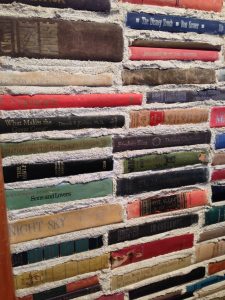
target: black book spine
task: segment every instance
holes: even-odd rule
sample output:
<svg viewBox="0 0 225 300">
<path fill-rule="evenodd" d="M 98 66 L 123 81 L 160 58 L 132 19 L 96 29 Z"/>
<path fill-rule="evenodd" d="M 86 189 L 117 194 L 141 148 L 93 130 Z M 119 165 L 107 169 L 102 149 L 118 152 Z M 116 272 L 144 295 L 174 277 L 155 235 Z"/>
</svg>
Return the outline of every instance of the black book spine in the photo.
<svg viewBox="0 0 225 300">
<path fill-rule="evenodd" d="M 28 263 L 28 258 L 27 251 L 23 251 L 25 252 L 16 253 L 12 254 L 12 266 L 15 267 L 23 265 L 27 265 Z"/>
<path fill-rule="evenodd" d="M 34 6 L 50 7 L 59 8 L 71 8 L 77 10 L 84 10 L 100 12 L 109 12 L 111 8 L 110 1 L 111 0 L 77 0 L 79 1 L 71 0 L 21 0 L 1 0 L 1 3 L 7 3 L 7 4 L 15 2 L 26 4 Z"/>
<path fill-rule="evenodd" d="M 211 187 L 212 189 L 212 202 L 217 202 L 224 201 L 225 199 L 225 186 L 216 185 Z"/>
<path fill-rule="evenodd" d="M 0 120 L 0 133 L 25 132 L 47 131 L 56 130 L 69 130 L 91 128 L 120 128 L 124 126 L 125 122 L 125 117 L 120 115 L 108 115 L 106 116 L 74 116 L 64 117 L 42 118 L 9 118 Z"/>
<path fill-rule="evenodd" d="M 184 284 L 188 282 L 203 278 L 205 275 L 205 268 L 203 267 L 199 267 L 184 275 L 176 276 L 162 280 L 162 281 L 155 282 L 145 286 L 133 290 L 129 292 L 129 299 L 131 300 L 139 298 L 145 296 L 167 289 L 172 288 L 172 287 Z"/>
<path fill-rule="evenodd" d="M 38 179 L 54 177 L 60 177 L 87 173 L 91 173 L 105 171 L 109 171 L 113 169 L 113 160 L 111 156 L 110 158 L 82 161 L 58 161 L 51 163 L 22 164 L 7 166 L 3 167 L 3 171 L 5 183 Z"/>
<path fill-rule="evenodd" d="M 130 240 L 134 240 L 142 237 L 154 235 L 158 234 L 172 230 L 177 229 L 188 227 L 198 222 L 198 217 L 197 213 L 192 215 L 188 215 L 174 218 L 166 219 L 162 221 L 160 221 L 149 223 L 141 224 L 143 225 L 134 226 L 126 228 L 122 228 L 114 230 L 111 230 L 109 233 L 108 241 L 110 245 Z"/>
<path fill-rule="evenodd" d="M 157 174 L 153 174 L 144 176 L 139 176 L 131 178 L 122 178 L 117 180 L 117 193 L 116 191 L 117 196 L 123 196 L 141 193 L 144 192 L 154 191 L 168 188 L 172 188 L 184 186 L 194 185 L 198 183 L 203 183 L 207 182 L 209 177 L 209 173 L 207 168 L 196 168 L 198 169 L 186 170 L 182 170 L 171 172 Z"/>
<path fill-rule="evenodd" d="M 201 132 L 192 132 L 176 134 L 160 135 L 142 136 L 136 137 L 132 136 L 124 137 L 117 137 L 113 139 L 113 152 L 118 152 L 130 150 L 149 149 L 153 149 L 167 147 L 180 146 L 189 145 L 202 144 L 206 144 L 210 143 L 211 135 L 210 131 L 203 131 Z"/>
</svg>

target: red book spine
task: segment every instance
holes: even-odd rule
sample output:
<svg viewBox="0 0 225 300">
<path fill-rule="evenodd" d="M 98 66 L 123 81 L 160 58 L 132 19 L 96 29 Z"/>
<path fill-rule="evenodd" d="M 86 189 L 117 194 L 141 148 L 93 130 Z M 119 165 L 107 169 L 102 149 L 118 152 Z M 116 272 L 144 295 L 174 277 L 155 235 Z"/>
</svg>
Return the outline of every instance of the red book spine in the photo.
<svg viewBox="0 0 225 300">
<path fill-rule="evenodd" d="M 223 0 L 122 0 L 122 2 L 127 2 L 135 4 L 153 5 L 160 6 L 181 7 L 179 8 L 194 9 L 208 11 L 221 12 L 223 5 Z"/>
<path fill-rule="evenodd" d="M 223 170 L 214 170 L 212 174 L 211 181 L 213 181 L 224 180 L 225 178 L 225 169 L 221 169 Z"/>
<path fill-rule="evenodd" d="M 155 126 L 161 124 L 163 124 L 165 120 L 165 112 L 163 111 L 150 111 L 150 124 L 148 125 L 153 126 Z"/>
<path fill-rule="evenodd" d="M 173 237 L 146 243 L 132 246 L 117 251 L 111 252 L 112 269 L 125 265 L 126 265 L 161 255 L 190 248 L 193 247 L 193 242 L 194 238 L 193 234 L 184 234 L 186 235 L 177 236 Z"/>
<path fill-rule="evenodd" d="M 9 238 L 8 225 L 7 213 L 5 197 L 3 173 L 1 151 L 0 154 L 0 217 L 1 221 L 0 232 L 0 299 L 9 300 L 16 300 L 14 282 L 13 278 L 12 267 L 10 248 Z"/>
<path fill-rule="evenodd" d="M 224 127 L 225 125 L 225 107 L 213 107 L 211 111 L 210 127 L 214 128 L 217 127 Z"/>
<path fill-rule="evenodd" d="M 37 109 L 60 108 L 90 108 L 97 107 L 101 108 L 104 107 L 113 107 L 135 105 L 141 105 L 143 96 L 140 94 L 86 94 L 84 95 L 0 95 L 0 110 L 20 110 Z"/>
<path fill-rule="evenodd" d="M 97 300 L 124 300 L 124 294 L 120 293 L 116 294 L 110 295 L 104 295 L 96 299 Z"/>
<path fill-rule="evenodd" d="M 93 276 L 93 277 L 86 278 L 75 282 L 68 283 L 66 286 L 66 292 L 71 292 L 88 287 L 93 286 L 99 284 L 99 281 L 97 276 Z"/>
<path fill-rule="evenodd" d="M 219 59 L 219 51 L 198 50 L 184 49 L 180 49 L 160 48 L 138 47 L 129 47 L 131 54 L 130 59 L 133 60 L 176 60 L 187 61 L 198 60 L 208 62 L 213 62 Z"/>
</svg>

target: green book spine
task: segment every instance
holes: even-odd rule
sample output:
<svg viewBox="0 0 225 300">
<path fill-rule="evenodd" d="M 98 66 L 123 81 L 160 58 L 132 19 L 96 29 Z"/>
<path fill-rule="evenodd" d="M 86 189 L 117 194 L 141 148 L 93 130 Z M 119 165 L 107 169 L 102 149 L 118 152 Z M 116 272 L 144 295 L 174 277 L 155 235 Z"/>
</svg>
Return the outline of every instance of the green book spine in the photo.
<svg viewBox="0 0 225 300">
<path fill-rule="evenodd" d="M 205 151 L 191 152 L 185 151 L 187 152 L 181 152 L 165 154 L 154 154 L 146 155 L 141 157 L 125 159 L 124 164 L 124 173 L 139 172 L 149 170 L 157 170 L 170 168 L 174 168 L 183 166 L 196 164 L 203 163 L 208 163 L 208 153 Z"/>
<path fill-rule="evenodd" d="M 57 203 L 90 198 L 103 197 L 112 194 L 113 190 L 113 184 L 112 179 L 103 179 L 105 180 L 94 181 L 86 183 L 76 184 L 72 185 L 70 184 L 66 184 L 55 186 L 39 188 L 27 189 L 11 189 L 6 190 L 6 198 L 7 208 L 10 210 L 38 206 L 45 204 Z"/>
<path fill-rule="evenodd" d="M 16 143 L 0 143 L 0 147 L 2 151 L 2 156 L 4 157 L 16 155 L 25 155 L 37 153 L 44 153 L 52 151 L 72 151 L 77 150 L 88 149 L 98 147 L 96 148 L 111 147 L 112 145 L 112 136 L 103 136 L 101 137 L 70 139 L 69 141 L 68 139 L 54 140 L 38 140 Z"/>
<path fill-rule="evenodd" d="M 217 207 L 213 207 L 206 212 L 205 215 L 205 226 L 214 224 L 225 221 L 225 206 L 221 206 Z"/>
</svg>

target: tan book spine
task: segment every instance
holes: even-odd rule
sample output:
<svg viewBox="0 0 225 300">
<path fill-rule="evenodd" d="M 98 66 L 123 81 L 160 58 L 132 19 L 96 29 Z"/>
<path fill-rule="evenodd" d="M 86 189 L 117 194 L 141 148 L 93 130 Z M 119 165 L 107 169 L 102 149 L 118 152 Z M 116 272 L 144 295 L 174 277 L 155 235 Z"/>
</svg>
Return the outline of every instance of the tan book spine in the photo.
<svg viewBox="0 0 225 300">
<path fill-rule="evenodd" d="M 225 153 L 216 153 L 213 158 L 212 163 L 212 165 L 221 165 L 225 164 Z"/>
<path fill-rule="evenodd" d="M 143 110 L 139 111 L 132 111 L 130 114 L 130 126 L 131 128 L 144 127 L 149 126 L 150 122 L 150 111 L 148 110 Z"/>
<path fill-rule="evenodd" d="M 84 229 L 106 225 L 114 223 L 122 222 L 122 207 L 118 204 L 113 204 L 111 205 L 105 205 L 68 212 L 51 215 L 47 215 L 30 218 L 13 222 L 11 222 L 9 226 L 10 232 L 10 240 L 12 244 L 18 243 L 31 240 L 52 236 Z"/>
<path fill-rule="evenodd" d="M 181 109 L 169 110 L 165 110 L 165 119 L 164 124 L 169 125 L 173 125 L 191 123 L 200 123 L 207 122 L 208 120 L 208 109 L 194 108 L 192 109 Z"/>
</svg>

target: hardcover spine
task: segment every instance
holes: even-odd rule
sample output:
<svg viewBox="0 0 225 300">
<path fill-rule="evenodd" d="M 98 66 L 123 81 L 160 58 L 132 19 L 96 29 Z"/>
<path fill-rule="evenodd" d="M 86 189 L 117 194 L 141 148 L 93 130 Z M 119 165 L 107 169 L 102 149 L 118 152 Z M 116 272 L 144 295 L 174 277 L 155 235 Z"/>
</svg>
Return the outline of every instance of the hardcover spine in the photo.
<svg viewBox="0 0 225 300">
<path fill-rule="evenodd" d="M 8 231 L 8 224 L 6 204 L 5 198 L 4 185 L 3 170 L 2 165 L 1 150 L 0 153 L 0 215 L 1 219 L 0 234 L 0 279 L 1 277 L 0 284 L 0 294 L 2 299 L 9 300 L 15 300 L 16 298 L 14 293 L 15 289 L 14 284 L 12 270 L 12 264 L 10 251 L 10 247 Z"/>
<path fill-rule="evenodd" d="M 208 62 L 214 62 L 219 59 L 219 52 L 217 51 L 192 50 L 186 49 L 180 49 L 158 48 L 136 47 L 129 47 L 130 51 L 131 51 L 130 60 L 149 60 L 147 61 L 154 60 L 174 60 L 189 61 L 198 60 Z"/>
<path fill-rule="evenodd" d="M 185 33 L 190 32 L 194 32 L 200 34 L 225 35 L 225 23 L 218 21 L 206 20 L 194 18 L 190 18 L 179 16 L 173 16 L 157 14 L 153 14 L 132 12 L 128 12 L 126 25 L 132 29 L 143 30 L 168 31 L 166 32 L 181 32 Z"/>
<path fill-rule="evenodd" d="M 121 106 L 138 105 L 142 105 L 142 94 L 88 94 L 84 95 L 27 95 L 0 95 L 0 110 L 22 110 L 54 108 L 76 108 L 113 107 Z"/>
<path fill-rule="evenodd" d="M 213 107 L 211 110 L 211 114 L 210 127 L 215 128 L 221 127 L 225 127 L 225 107 Z"/>
<path fill-rule="evenodd" d="M 59 177 L 89 173 L 101 172 L 105 171 L 109 171 L 113 169 L 113 158 L 107 158 L 103 159 L 84 161 L 57 161 L 53 163 L 44 163 L 28 164 L 24 164 L 12 165 L 4 167 L 3 170 L 4 178 L 6 183 L 18 181 L 22 181 L 40 179 L 44 178 Z"/>
</svg>

